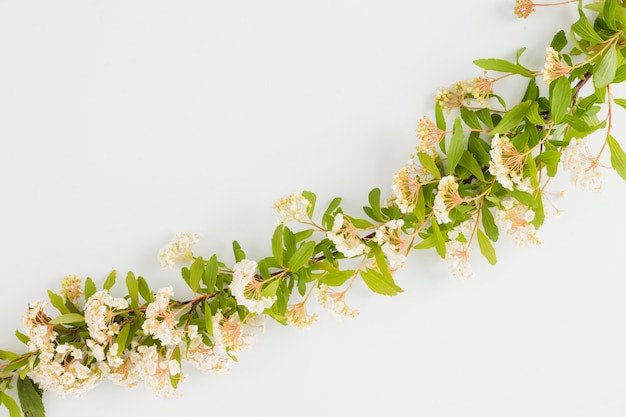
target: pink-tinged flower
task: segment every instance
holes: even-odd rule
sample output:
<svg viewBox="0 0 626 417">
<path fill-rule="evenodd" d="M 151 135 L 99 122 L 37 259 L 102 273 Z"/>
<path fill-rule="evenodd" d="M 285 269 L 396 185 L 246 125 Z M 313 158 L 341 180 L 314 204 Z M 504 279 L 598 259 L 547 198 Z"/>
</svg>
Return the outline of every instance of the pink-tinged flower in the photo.
<svg viewBox="0 0 626 417">
<path fill-rule="evenodd" d="M 496 211 L 495 218 L 496 225 L 507 233 L 514 241 L 518 246 L 535 246 L 543 244 L 537 230 L 531 222 L 534 218 L 535 214 L 530 208 L 518 202 L 511 197 L 506 197 L 501 203 L 502 208 Z"/>
<path fill-rule="evenodd" d="M 393 177 L 392 189 L 395 195 L 394 203 L 399 207 L 402 213 L 408 213 L 413 211 L 418 201 L 419 191 L 423 184 L 433 179 L 433 176 L 425 168 L 415 161 L 415 157 L 411 157 L 406 165 L 401 168 Z"/>
<path fill-rule="evenodd" d="M 559 53 L 551 47 L 546 48 L 546 53 L 544 67 L 541 71 L 546 84 L 550 84 L 554 80 L 562 76 L 569 74 L 573 68 L 562 61 Z"/>
<path fill-rule="evenodd" d="M 448 223 L 452 220 L 449 217 L 450 211 L 455 207 L 463 203 L 464 201 L 460 195 L 458 189 L 458 184 L 456 178 L 451 174 L 440 179 L 436 196 L 434 201 L 433 210 L 436 220 L 440 224 Z"/>
<path fill-rule="evenodd" d="M 519 152 L 506 136 L 495 135 L 492 140 L 490 153 L 491 159 L 489 165 L 489 171 L 503 187 L 509 190 L 513 190 L 515 184 L 520 191 L 530 191 L 531 189 L 529 185 L 525 183 L 523 176 L 526 154 Z"/>
<path fill-rule="evenodd" d="M 585 190 L 598 192 L 602 191 L 602 175 L 598 158 L 591 156 L 585 140 L 572 138 L 570 142 L 563 152 L 562 157 L 562 163 L 564 168 L 570 172 L 570 178 L 571 182 Z"/>
</svg>

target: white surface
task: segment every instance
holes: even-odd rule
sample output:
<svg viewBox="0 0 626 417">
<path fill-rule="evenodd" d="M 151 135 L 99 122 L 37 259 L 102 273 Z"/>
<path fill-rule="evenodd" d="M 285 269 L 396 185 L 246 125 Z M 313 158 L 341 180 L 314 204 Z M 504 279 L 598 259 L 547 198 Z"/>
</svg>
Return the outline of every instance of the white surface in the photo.
<svg viewBox="0 0 626 417">
<path fill-rule="evenodd" d="M 0 334 L 3 349 L 22 349 L 13 335 L 29 302 L 44 298 L 69 272 L 101 282 L 111 269 L 144 275 L 154 288 L 172 283 L 182 293 L 184 284 L 175 271 L 160 271 L 156 251 L 180 230 L 202 234 L 196 253 L 230 257 L 230 241 L 238 239 L 251 258 L 266 256 L 273 228 L 275 199 L 305 188 L 316 192 L 321 206 L 341 195 L 348 210 L 357 213 L 373 186 L 390 193 L 391 177 L 415 147 L 414 128 L 423 114 L 432 115 L 432 96 L 437 87 L 481 74 L 471 63 L 476 58 L 497 57 L 513 59 L 517 47 L 529 47 L 524 63 L 539 68 L 553 33 L 575 19 L 575 6 L 539 10 L 527 20 L 517 20 L 512 12 L 513 1 L 492 0 L 433 2 L 401 1 L 90 1 L 0 1 L 0 188 L 2 195 L 0 236 L 3 294 Z M 227 376 L 204 376 L 188 368 L 189 378 L 181 387 L 181 399 L 162 401 L 145 390 L 127 391 L 107 383 L 80 398 L 45 397 L 48 416 L 110 415 L 114 406 L 127 409 L 118 415 L 257 415 L 292 416 L 386 415 L 442 417 L 623 416 L 626 412 L 626 286 L 623 269 L 625 183 L 608 171 L 603 195 L 580 192 L 564 180 L 553 190 L 569 189 L 569 198 L 555 201 L 564 212 L 541 228 L 544 247 L 523 250 L 501 240 L 497 246 L 499 262 L 494 268 L 475 255 L 476 280 L 455 281 L 433 252 L 414 253 L 408 268 L 396 275 L 405 292 L 394 299 L 372 294 L 361 285 L 349 294 L 349 304 L 362 312 L 357 319 L 337 322 L 327 313 L 317 325 L 304 331 L 272 324 Z M 623 139 L 626 128 L 617 124 L 615 136 Z"/>
</svg>

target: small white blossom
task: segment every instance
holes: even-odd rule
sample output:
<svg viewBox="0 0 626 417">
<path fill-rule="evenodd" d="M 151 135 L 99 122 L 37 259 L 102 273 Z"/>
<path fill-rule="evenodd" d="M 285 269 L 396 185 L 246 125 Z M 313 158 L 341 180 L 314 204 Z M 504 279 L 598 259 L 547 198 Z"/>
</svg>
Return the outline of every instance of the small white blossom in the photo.
<svg viewBox="0 0 626 417">
<path fill-rule="evenodd" d="M 602 174 L 598 159 L 591 156 L 585 139 L 578 139 L 572 138 L 570 142 L 563 152 L 562 157 L 562 163 L 564 168 L 570 172 L 570 179 L 573 184 L 578 186 L 587 191 L 593 191 L 598 192 L 602 191 Z"/>
<path fill-rule="evenodd" d="M 509 190 L 513 190 L 514 183 L 520 191 L 530 191 L 531 187 L 524 181 L 523 176 L 524 164 L 526 155 L 518 151 L 506 136 L 495 135 L 492 140 L 490 153 L 491 159 L 489 165 L 489 171 L 503 187 Z"/>
<path fill-rule="evenodd" d="M 495 219 L 496 224 L 500 229 L 505 231 L 514 241 L 518 246 L 532 246 L 541 245 L 542 242 L 539 236 L 537 229 L 531 223 L 534 218 L 535 214 L 529 207 L 519 203 L 511 197 L 506 197 L 502 202 L 502 209 L 496 210 Z"/>
<path fill-rule="evenodd" d="M 348 258 L 362 255 L 366 251 L 366 246 L 358 235 L 353 225 L 346 219 L 344 217 L 342 213 L 337 213 L 335 216 L 332 229 L 326 233 L 327 238 L 335 244 L 336 249 L 346 257 Z"/>
<path fill-rule="evenodd" d="M 456 177 L 449 175 L 441 178 L 439 182 L 433 206 L 433 211 L 437 223 L 442 224 L 451 222 L 449 214 L 452 209 L 462 203 L 463 200 L 458 191 L 458 185 Z"/>
<path fill-rule="evenodd" d="M 274 205 L 274 209 L 278 214 L 277 224 L 286 223 L 293 220 L 297 221 L 303 219 L 307 214 L 307 210 L 311 204 L 308 200 L 299 193 L 295 193 L 277 201 Z"/>
<path fill-rule="evenodd" d="M 345 299 L 346 291 L 338 292 L 333 290 L 326 284 L 322 284 L 314 290 L 314 295 L 321 306 L 332 312 L 337 317 L 355 317 L 359 314 L 357 310 L 352 309 L 346 305 Z"/>
<path fill-rule="evenodd" d="M 199 240 L 199 234 L 183 233 L 177 233 L 171 242 L 160 250 L 158 256 L 159 261 L 163 269 L 172 268 L 178 261 L 192 260 L 193 258 L 192 250 L 193 244 Z"/>
<path fill-rule="evenodd" d="M 278 298 L 275 296 L 261 296 L 262 281 L 257 280 L 256 276 L 257 262 L 245 259 L 236 264 L 233 269 L 233 278 L 230 286 L 231 292 L 238 304 L 244 306 L 251 312 L 261 314 L 266 308 L 270 308 Z"/>
</svg>

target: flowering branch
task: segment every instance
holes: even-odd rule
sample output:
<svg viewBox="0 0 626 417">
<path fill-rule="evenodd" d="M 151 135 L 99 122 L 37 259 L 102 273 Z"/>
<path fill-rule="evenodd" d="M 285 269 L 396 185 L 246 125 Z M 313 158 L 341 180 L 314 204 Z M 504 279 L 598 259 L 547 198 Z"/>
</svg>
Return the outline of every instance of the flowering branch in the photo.
<svg viewBox="0 0 626 417">
<path fill-rule="evenodd" d="M 206 258 L 192 253 L 199 236 L 180 232 L 158 255 L 163 268 L 171 268 L 182 261 L 181 276 L 194 295 L 189 301 L 175 300 L 173 286 L 152 290 L 146 280 L 130 272 L 125 276 L 126 294 L 118 298 L 111 294 L 118 277 L 114 270 L 99 288 L 93 280 L 70 275 L 63 280 L 59 294 L 48 291 L 49 301 L 31 302 L 17 336 L 26 346 L 26 353 L 0 351 L 0 402 L 12 415 L 44 416 L 43 391 L 51 391 L 61 396 L 82 394 L 107 379 L 130 389 L 142 383 L 164 397 L 172 397 L 184 377 L 183 364 L 186 360 L 205 373 L 223 373 L 254 340 L 268 318 L 287 326 L 308 327 L 319 317 L 306 311 L 312 299 L 336 315 L 354 317 L 359 313 L 346 303 L 347 294 L 360 280 L 375 293 L 392 296 L 402 292 L 393 275 L 403 269 L 411 250 L 434 248 L 456 278 L 474 277 L 470 262 L 474 247 L 493 265 L 497 260 L 494 244 L 503 232 L 521 246 L 541 245 L 538 230 L 550 213 L 543 207 L 548 183 L 562 170 L 568 171 L 572 182 L 586 190 L 600 191 L 603 170 L 610 166 L 626 180 L 626 155 L 611 132 L 615 105 L 626 108 L 626 100 L 612 97 L 611 85 L 625 81 L 626 10 L 623 0 L 607 0 L 583 5 L 582 1 L 562 1 L 578 4 L 579 18 L 571 27 L 570 39 L 560 30 L 546 50 L 544 69 L 530 70 L 518 62 L 525 49 L 519 49 L 515 63 L 493 57 L 474 61 L 485 73 L 470 81 L 455 83 L 451 89 L 441 88 L 435 96 L 434 121 L 426 115 L 418 122 L 416 152 L 393 177 L 391 196 L 383 201 L 380 189 L 371 190 L 363 217 L 345 213 L 337 197 L 322 212 L 316 211 L 317 195 L 307 190 L 278 200 L 274 207 L 278 217 L 268 256 L 258 260 L 249 259 L 239 244 L 233 241 L 234 264 L 230 266 L 214 254 Z M 493 90 L 501 79 L 518 76 L 527 84 L 522 99 L 511 107 Z M 514 13 L 525 18 L 541 4 L 517 0 Z M 591 152 L 589 144 L 596 131 L 605 130 L 598 152 Z M 55 317 L 46 312 L 49 304 L 59 312 Z M 611 161 L 600 163 L 608 148 Z M 16 388 L 19 404 L 11 394 Z M 489 78 L 489 71 L 502 74 Z M 593 22 L 585 13 L 595 13 Z"/>
</svg>

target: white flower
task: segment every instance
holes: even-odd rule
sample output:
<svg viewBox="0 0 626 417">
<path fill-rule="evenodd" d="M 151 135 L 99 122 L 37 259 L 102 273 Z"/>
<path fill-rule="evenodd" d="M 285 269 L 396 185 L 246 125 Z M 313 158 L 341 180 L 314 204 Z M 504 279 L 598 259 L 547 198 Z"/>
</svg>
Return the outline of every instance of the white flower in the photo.
<svg viewBox="0 0 626 417">
<path fill-rule="evenodd" d="M 314 295 L 320 305 L 332 312 L 337 317 L 355 317 L 358 315 L 358 311 L 347 306 L 345 299 L 346 291 L 338 292 L 333 290 L 326 284 L 322 284 L 314 290 Z"/>
<path fill-rule="evenodd" d="M 85 306 L 85 321 L 91 338 L 100 344 L 105 343 L 114 335 L 119 332 L 119 324 L 112 322 L 117 310 L 123 310 L 128 308 L 128 302 L 123 298 L 115 298 L 111 296 L 107 290 L 101 290 L 90 297 Z"/>
<path fill-rule="evenodd" d="M 308 200 L 299 193 L 295 193 L 285 198 L 279 199 L 274 205 L 274 210 L 278 213 L 279 217 L 276 223 L 286 223 L 293 220 L 299 221 L 307 215 L 307 210 L 311 204 Z"/>
<path fill-rule="evenodd" d="M 163 269 L 172 268 L 176 262 L 193 259 L 192 248 L 194 243 L 196 243 L 199 239 L 199 234 L 181 233 L 177 233 L 171 242 L 160 250 L 158 256 L 159 261 Z"/>
<path fill-rule="evenodd" d="M 573 184 L 579 186 L 584 190 L 598 192 L 602 191 L 602 174 L 598 159 L 591 156 L 585 140 L 572 138 L 562 154 L 562 163 L 564 168 L 570 172 L 570 179 Z"/>
<path fill-rule="evenodd" d="M 245 259 L 236 264 L 233 269 L 233 279 L 230 285 L 231 292 L 238 304 L 244 306 L 251 312 L 261 314 L 266 308 L 270 308 L 278 298 L 275 296 L 261 296 L 262 282 L 256 279 L 257 262 Z"/>
<path fill-rule="evenodd" d="M 442 224 L 451 222 L 449 214 L 452 209 L 462 203 L 463 200 L 458 191 L 458 185 L 456 177 L 449 175 L 441 178 L 439 182 L 433 206 L 433 210 L 437 223 Z"/>
<path fill-rule="evenodd" d="M 362 255 L 366 249 L 366 245 L 361 240 L 354 227 L 341 213 L 337 213 L 335 216 L 332 229 L 326 233 L 327 238 L 333 242 L 337 250 L 338 251 L 348 258 Z"/>
<path fill-rule="evenodd" d="M 502 209 L 497 210 L 495 216 L 496 225 L 507 233 L 514 241 L 518 246 L 534 246 L 542 243 L 537 230 L 530 222 L 534 219 L 535 213 L 528 207 L 517 202 L 518 201 L 509 196 L 502 201 Z"/>
<path fill-rule="evenodd" d="M 449 267 L 452 275 L 456 278 L 463 279 L 472 279 L 475 275 L 470 263 L 471 247 L 471 240 L 476 224 L 476 218 L 473 217 L 461 223 L 450 231 L 448 233 L 449 240 L 446 243 L 446 255 L 445 260 Z M 463 239 L 458 239 L 461 235 Z"/>
<path fill-rule="evenodd" d="M 489 165 L 489 171 L 503 187 L 509 190 L 513 190 L 514 183 L 520 191 L 530 191 L 531 189 L 529 185 L 525 183 L 523 177 L 524 163 L 526 158 L 526 154 L 519 152 L 506 136 L 495 135 L 492 140 L 490 153 L 491 159 Z"/>
<path fill-rule="evenodd" d="M 419 191 L 423 183 L 432 180 L 434 177 L 422 166 L 416 162 L 414 157 L 411 157 L 406 165 L 401 168 L 393 177 L 392 187 L 395 197 L 394 203 L 399 207 L 402 213 L 408 213 L 413 211 L 417 203 L 419 195 Z"/>
<path fill-rule="evenodd" d="M 306 309 L 306 305 L 303 301 L 301 303 L 290 305 L 285 315 L 287 321 L 290 325 L 301 328 L 305 328 L 310 326 L 314 323 L 318 321 L 318 315 L 316 314 L 309 315 Z"/>
</svg>

